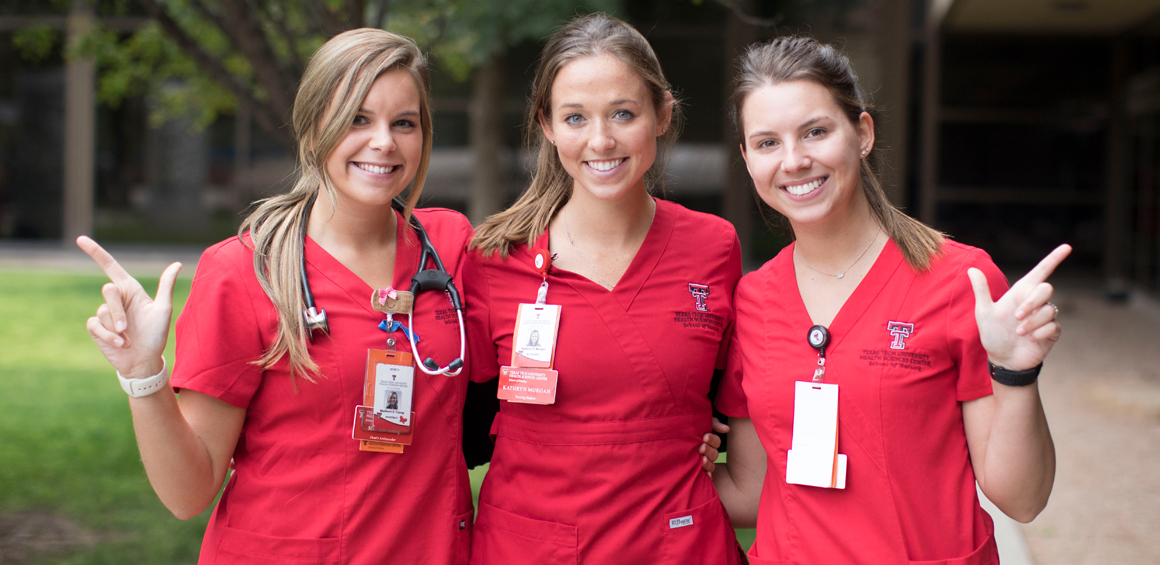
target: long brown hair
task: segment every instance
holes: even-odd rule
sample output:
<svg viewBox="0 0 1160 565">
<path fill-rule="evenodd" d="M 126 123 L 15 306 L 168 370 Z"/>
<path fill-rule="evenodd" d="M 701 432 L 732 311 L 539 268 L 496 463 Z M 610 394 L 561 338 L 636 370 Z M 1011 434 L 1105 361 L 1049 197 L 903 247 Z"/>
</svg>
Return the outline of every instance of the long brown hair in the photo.
<svg viewBox="0 0 1160 565">
<path fill-rule="evenodd" d="M 766 43 L 750 46 L 740 59 L 730 111 L 740 139 L 744 139 L 742 108 L 747 96 L 767 85 L 800 80 L 812 81 L 825 87 L 851 122 L 858 125 L 861 114 L 870 108 L 858 86 L 857 77 L 848 59 L 841 51 L 807 36 L 778 37 Z M 929 269 L 932 259 L 942 252 L 944 235 L 897 209 L 887 198 L 879 179 L 880 161 L 877 152 L 872 152 L 861 161 L 861 182 L 863 191 L 873 213 L 887 235 L 895 241 L 912 270 L 921 271 Z"/>
<path fill-rule="evenodd" d="M 544 47 L 537 65 L 524 125 L 526 145 L 536 158 L 530 185 L 516 202 L 506 210 L 491 216 L 478 227 L 470 248 L 481 249 L 486 255 L 497 251 L 505 258 L 513 247 L 521 243 L 531 245 L 544 231 L 556 213 L 571 197 L 573 182 L 545 134 L 539 120 L 540 115 L 550 119 L 552 87 L 557 74 L 569 62 L 586 56 L 609 55 L 614 56 L 634 71 L 648 88 L 654 109 L 659 115 L 666 104 L 672 104 L 672 116 L 667 130 L 659 140 L 656 161 L 645 174 L 645 185 L 651 191 L 662 185 L 664 166 L 669 148 L 679 135 L 682 113 L 653 51 L 644 36 L 626 22 L 603 13 L 596 13 L 572 19 L 557 31 Z"/>
<path fill-rule="evenodd" d="M 267 369 L 288 354 L 291 376 L 300 373 L 309 380 L 320 369 L 307 352 L 308 335 L 303 316 L 304 302 L 300 268 L 306 217 L 321 188 L 325 188 L 327 197 L 335 204 L 335 187 L 325 168 L 326 158 L 342 140 L 376 78 L 385 71 L 401 68 L 410 74 L 420 94 L 420 119 L 423 138 L 423 149 L 404 213 L 407 222 L 421 193 L 428 168 L 432 142 L 432 127 L 425 57 L 411 39 L 378 29 L 358 29 L 345 32 L 331 39 L 314 54 L 306 69 L 296 97 L 293 112 L 293 126 L 298 142 L 298 179 L 290 192 L 260 201 L 239 228 L 239 237 L 248 231 L 253 244 L 255 273 L 261 286 L 274 305 L 279 315 L 277 340 L 256 363 Z"/>
</svg>

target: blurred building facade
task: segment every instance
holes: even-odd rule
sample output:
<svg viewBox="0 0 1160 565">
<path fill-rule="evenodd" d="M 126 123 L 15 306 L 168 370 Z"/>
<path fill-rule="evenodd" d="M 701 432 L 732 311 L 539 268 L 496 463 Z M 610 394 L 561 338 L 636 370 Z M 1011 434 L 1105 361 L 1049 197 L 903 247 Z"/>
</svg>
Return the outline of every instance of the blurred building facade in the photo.
<svg viewBox="0 0 1160 565">
<path fill-rule="evenodd" d="M 751 266 L 766 260 L 792 237 L 767 210 L 772 227 L 766 228 L 737 148 L 737 140 L 726 111 L 734 58 L 746 45 L 781 33 L 808 32 L 847 50 L 873 102 L 879 137 L 878 148 L 889 160 L 885 183 L 892 199 L 910 213 L 968 243 L 986 248 L 1002 266 L 1026 267 L 1060 241 L 1077 247 L 1069 269 L 1090 272 L 1118 293 L 1131 288 L 1160 290 L 1160 143 L 1160 0 L 927 0 L 735 1 L 642 0 L 626 2 L 622 15 L 648 36 L 687 109 L 686 129 L 669 162 L 665 196 L 693 208 L 722 215 L 736 224 Z M 17 57 L 10 35 L 22 26 L 51 24 L 66 32 L 83 28 L 87 14 L 75 10 L 71 16 L 0 15 L 0 239 L 69 239 L 81 231 L 109 239 L 209 241 L 229 234 L 248 202 L 284 188 L 293 176 L 293 160 L 241 112 L 200 130 L 178 122 L 150 124 L 148 99 L 129 100 L 117 108 L 98 107 L 93 98 L 93 64 L 56 58 L 34 64 Z M 473 153 L 468 146 L 471 84 L 453 81 L 434 66 L 436 144 L 424 203 L 467 210 L 472 196 Z M 502 113 L 504 148 L 499 155 L 510 201 L 526 184 L 528 156 L 521 148 L 520 122 L 539 43 L 530 42 L 510 50 L 504 63 L 505 96 L 496 109 Z M 128 29 L 144 20 L 124 17 L 114 24 Z"/>
</svg>

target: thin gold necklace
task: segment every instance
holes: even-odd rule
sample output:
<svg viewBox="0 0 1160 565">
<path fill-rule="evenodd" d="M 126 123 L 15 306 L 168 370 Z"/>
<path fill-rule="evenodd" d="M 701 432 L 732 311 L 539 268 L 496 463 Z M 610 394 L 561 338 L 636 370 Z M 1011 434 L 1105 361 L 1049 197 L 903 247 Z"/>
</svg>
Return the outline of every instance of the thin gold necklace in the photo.
<svg viewBox="0 0 1160 565">
<path fill-rule="evenodd" d="M 846 272 L 848 272 L 853 266 L 859 262 L 876 240 L 878 234 L 881 230 L 879 229 L 875 231 L 869 243 L 859 255 L 847 268 L 836 274 L 833 274 L 822 271 L 811 266 L 803 260 L 797 252 L 797 247 L 794 248 L 794 255 L 802 265 L 818 273 L 840 279 L 844 278 Z"/>
</svg>

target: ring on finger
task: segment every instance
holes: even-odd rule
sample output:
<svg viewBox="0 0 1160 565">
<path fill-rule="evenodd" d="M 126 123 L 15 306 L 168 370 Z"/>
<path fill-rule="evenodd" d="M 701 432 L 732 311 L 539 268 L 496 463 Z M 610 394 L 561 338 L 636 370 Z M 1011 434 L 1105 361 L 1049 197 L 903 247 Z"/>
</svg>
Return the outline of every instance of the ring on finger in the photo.
<svg viewBox="0 0 1160 565">
<path fill-rule="evenodd" d="M 1053 316 L 1052 321 L 1055 321 L 1058 317 L 1059 312 L 1059 308 L 1054 304 L 1050 302 L 1046 302 L 1046 305 L 1050 306 L 1053 308 L 1054 312 Z"/>
</svg>

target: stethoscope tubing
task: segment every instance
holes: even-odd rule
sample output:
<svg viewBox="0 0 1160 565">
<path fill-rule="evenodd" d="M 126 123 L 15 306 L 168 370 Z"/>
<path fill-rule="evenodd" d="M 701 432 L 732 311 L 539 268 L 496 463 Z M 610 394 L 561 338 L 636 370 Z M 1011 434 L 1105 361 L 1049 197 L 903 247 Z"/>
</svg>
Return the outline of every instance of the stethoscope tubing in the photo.
<svg viewBox="0 0 1160 565">
<path fill-rule="evenodd" d="M 408 325 L 410 330 L 407 334 L 410 347 L 420 370 L 429 375 L 442 374 L 449 377 L 458 376 L 462 371 L 466 350 L 466 340 L 462 301 L 458 291 L 443 264 L 439 255 L 418 218 L 411 217 L 411 225 L 420 240 L 421 250 L 420 262 L 412 281 L 410 291 L 416 299 L 424 286 L 418 275 L 430 270 L 424 269 L 429 260 L 434 262 L 437 273 L 432 273 L 427 279 L 434 279 L 435 285 L 440 285 L 457 313 L 460 345 L 459 356 L 442 368 L 430 358 L 422 361 L 418 351 L 414 328 L 413 315 L 414 305 L 408 313 Z M 328 330 L 325 310 L 318 310 L 311 290 L 306 272 L 305 251 L 306 231 L 311 208 L 317 195 L 312 195 L 309 200 L 301 221 L 300 274 L 305 306 L 304 317 L 307 336 L 312 339 L 314 329 Z M 392 207 L 401 213 L 405 211 L 405 204 L 397 198 L 393 198 Z M 432 290 L 439 290 L 437 286 Z"/>
</svg>

